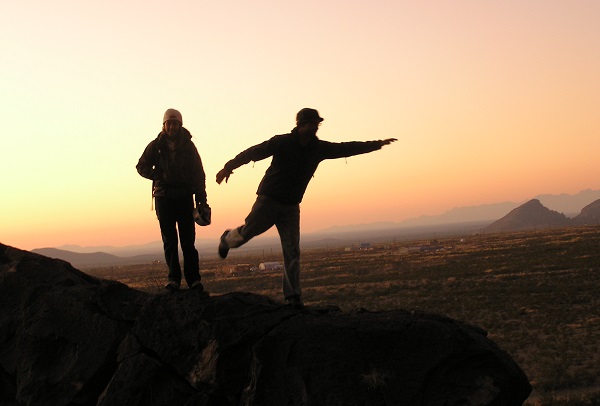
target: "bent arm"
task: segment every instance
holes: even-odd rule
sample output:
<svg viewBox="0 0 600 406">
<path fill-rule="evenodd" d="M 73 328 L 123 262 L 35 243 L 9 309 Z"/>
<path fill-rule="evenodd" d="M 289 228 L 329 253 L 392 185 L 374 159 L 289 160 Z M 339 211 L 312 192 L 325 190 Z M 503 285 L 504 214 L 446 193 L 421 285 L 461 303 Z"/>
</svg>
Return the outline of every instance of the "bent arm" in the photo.
<svg viewBox="0 0 600 406">
<path fill-rule="evenodd" d="M 157 147 L 155 141 L 152 141 L 145 149 L 136 166 L 138 173 L 143 177 L 152 180 L 156 180 L 159 176 L 158 171 L 156 167 L 157 163 Z"/>
<path fill-rule="evenodd" d="M 194 164 L 195 168 L 194 173 L 195 177 L 194 182 L 194 189 L 195 201 L 199 204 L 207 205 L 206 181 L 206 177 L 201 158 L 197 150 L 196 150 L 194 154 Z"/>
</svg>

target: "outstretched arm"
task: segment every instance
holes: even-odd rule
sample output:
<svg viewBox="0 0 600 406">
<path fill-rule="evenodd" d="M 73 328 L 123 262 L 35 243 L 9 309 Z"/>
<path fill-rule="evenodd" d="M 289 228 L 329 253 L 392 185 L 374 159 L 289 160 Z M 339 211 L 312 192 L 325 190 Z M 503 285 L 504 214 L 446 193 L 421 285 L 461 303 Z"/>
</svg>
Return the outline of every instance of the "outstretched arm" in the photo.
<svg viewBox="0 0 600 406">
<path fill-rule="evenodd" d="M 334 159 L 353 156 L 372 152 L 380 149 L 384 146 L 396 141 L 398 139 L 392 138 L 382 140 L 362 141 L 356 141 L 337 143 L 325 142 L 327 141 L 322 142 L 323 150 L 322 159 Z"/>
</svg>

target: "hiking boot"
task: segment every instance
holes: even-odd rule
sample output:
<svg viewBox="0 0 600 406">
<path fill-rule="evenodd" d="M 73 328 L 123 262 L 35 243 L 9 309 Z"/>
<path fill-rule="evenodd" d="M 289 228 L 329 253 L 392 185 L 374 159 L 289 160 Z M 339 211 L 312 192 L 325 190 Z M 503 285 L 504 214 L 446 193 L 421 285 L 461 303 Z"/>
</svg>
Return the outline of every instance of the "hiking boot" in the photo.
<svg viewBox="0 0 600 406">
<path fill-rule="evenodd" d="M 204 288 L 200 280 L 196 280 L 187 288 L 190 290 L 195 290 L 200 292 L 204 290 Z"/>
<path fill-rule="evenodd" d="M 225 259 L 227 256 L 230 248 L 228 243 L 226 242 L 225 238 L 228 234 L 230 230 L 226 230 L 222 235 L 220 239 L 220 242 L 218 248 L 218 253 L 221 258 Z"/>
<path fill-rule="evenodd" d="M 295 295 L 290 297 L 286 299 L 288 303 L 292 308 L 300 310 L 305 308 L 304 304 L 300 296 L 299 295 Z"/>
<path fill-rule="evenodd" d="M 178 291 L 180 288 L 180 283 L 179 283 L 175 281 L 170 281 L 165 285 L 165 289 L 166 289 L 172 292 Z"/>
</svg>

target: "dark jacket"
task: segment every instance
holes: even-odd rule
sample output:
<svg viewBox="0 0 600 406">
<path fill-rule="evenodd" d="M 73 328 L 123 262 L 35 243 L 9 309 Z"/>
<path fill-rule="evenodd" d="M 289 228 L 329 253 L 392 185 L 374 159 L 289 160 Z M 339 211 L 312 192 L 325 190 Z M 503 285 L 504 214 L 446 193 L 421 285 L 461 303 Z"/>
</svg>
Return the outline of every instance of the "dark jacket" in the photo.
<svg viewBox="0 0 600 406">
<path fill-rule="evenodd" d="M 272 161 L 258 187 L 257 194 L 268 196 L 283 204 L 297 204 L 301 202 L 309 182 L 320 162 L 324 160 L 345 157 L 371 152 L 381 148 L 381 144 L 377 141 L 335 143 L 320 140 L 315 136 L 307 145 L 303 146 L 299 143 L 296 127 L 290 134 L 277 135 L 262 143 L 249 148 L 239 154 L 225 165 L 226 170 L 231 171 L 251 161 L 258 161 L 273 156 Z"/>
<path fill-rule="evenodd" d="M 177 136 L 173 153 L 169 149 L 167 142 L 167 135 L 161 131 L 155 140 L 150 142 L 144 151 L 136 166 L 138 173 L 145 178 L 153 180 L 153 195 L 179 198 L 194 194 L 196 202 L 206 203 L 205 174 L 200 156 L 192 140 L 192 136 L 187 129 L 181 128 L 180 134 Z"/>
</svg>

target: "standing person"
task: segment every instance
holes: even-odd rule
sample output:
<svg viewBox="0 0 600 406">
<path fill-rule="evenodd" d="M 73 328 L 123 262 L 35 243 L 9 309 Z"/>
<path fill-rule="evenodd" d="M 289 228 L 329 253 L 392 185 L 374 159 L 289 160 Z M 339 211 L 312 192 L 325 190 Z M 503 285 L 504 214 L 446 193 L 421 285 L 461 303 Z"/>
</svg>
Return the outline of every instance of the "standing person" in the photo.
<svg viewBox="0 0 600 406">
<path fill-rule="evenodd" d="M 162 238 L 166 262 L 169 270 L 166 289 L 173 291 L 179 290 L 182 277 L 178 251 L 178 233 L 184 260 L 184 276 L 189 289 L 203 290 L 199 268 L 199 254 L 195 247 L 194 201 L 200 214 L 208 207 L 205 186 L 205 174 L 200 156 L 189 131 L 182 126 L 182 114 L 174 109 L 169 109 L 164 113 L 162 130 L 154 140 L 149 143 L 139 160 L 136 169 L 141 176 L 153 181 L 153 195 Z"/>
<path fill-rule="evenodd" d="M 372 152 L 397 140 L 392 138 L 374 141 L 333 143 L 318 139 L 316 134 L 323 119 L 315 109 L 305 107 L 296 114 L 296 126 L 289 134 L 277 135 L 268 140 L 247 149 L 225 164 L 224 168 L 216 174 L 216 180 L 219 185 L 223 180 L 227 181 L 235 169 L 252 161 L 258 161 L 272 156 L 272 161 L 258 187 L 256 200 L 243 225 L 234 229 L 225 231 L 221 237 L 218 251 L 221 258 L 226 258 L 230 249 L 238 247 L 275 225 L 280 237 L 284 259 L 283 291 L 285 299 L 295 308 L 303 308 L 299 276 L 300 260 L 300 210 L 299 206 L 309 182 L 321 161 Z"/>
</svg>

